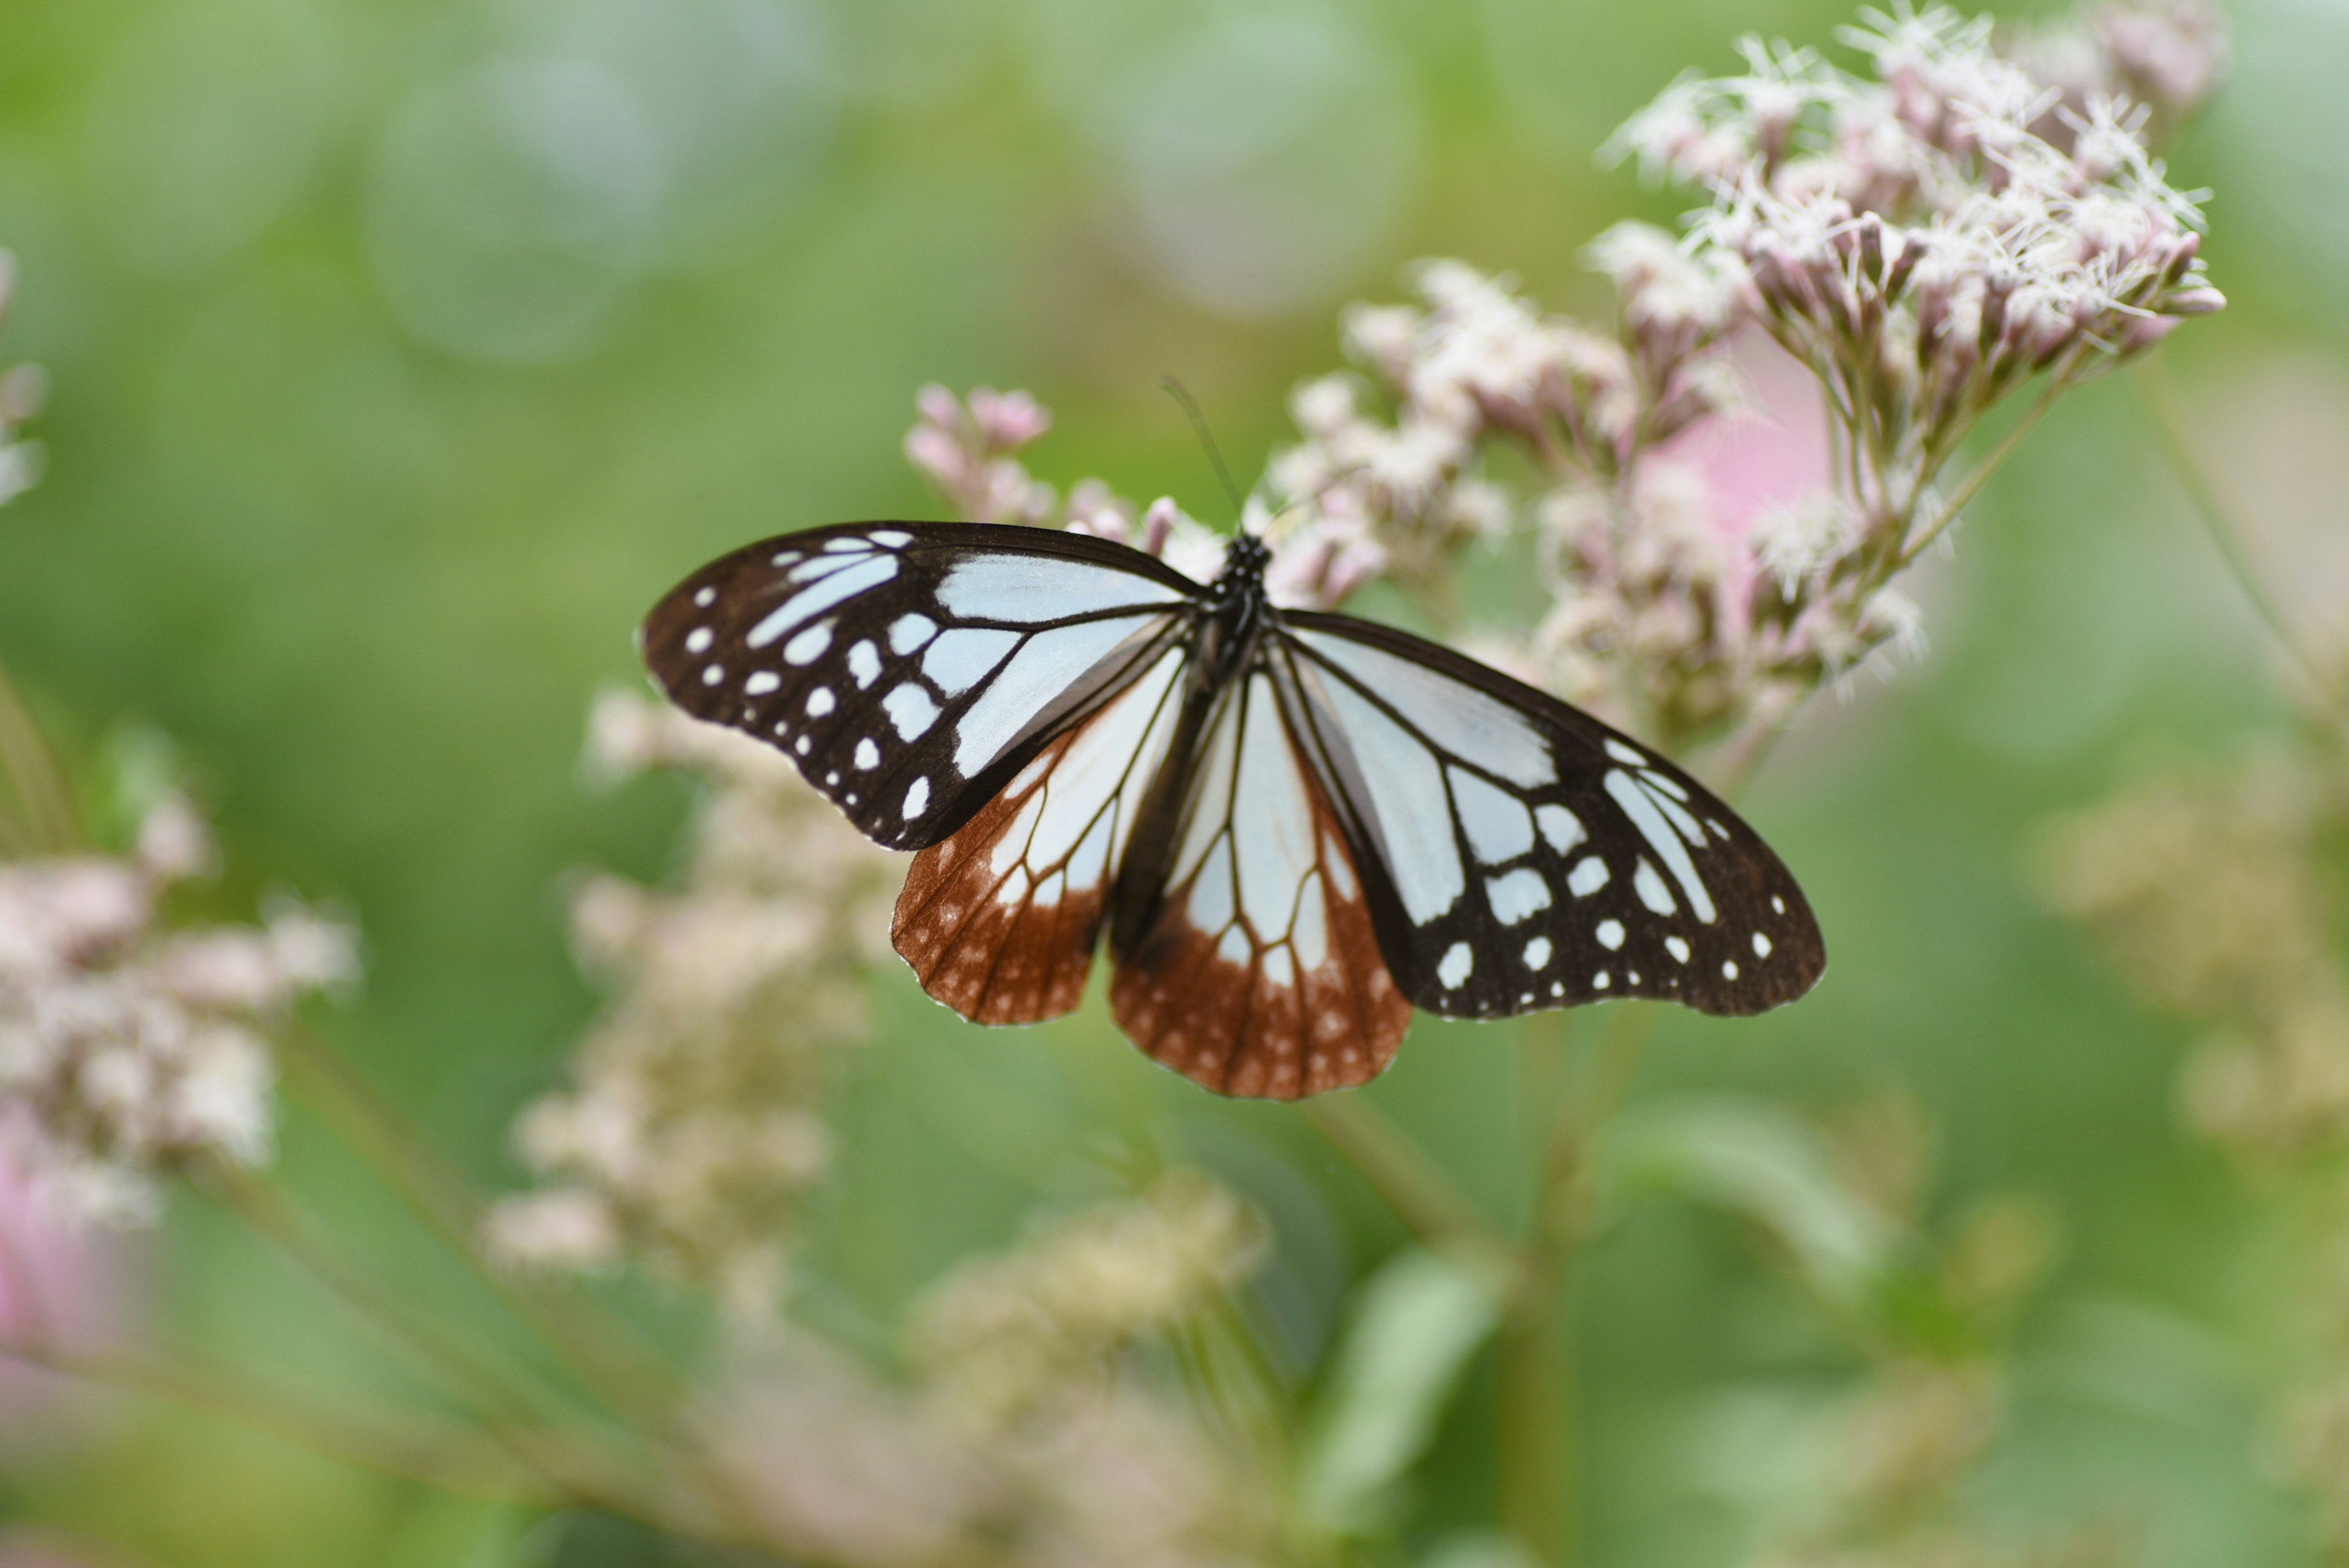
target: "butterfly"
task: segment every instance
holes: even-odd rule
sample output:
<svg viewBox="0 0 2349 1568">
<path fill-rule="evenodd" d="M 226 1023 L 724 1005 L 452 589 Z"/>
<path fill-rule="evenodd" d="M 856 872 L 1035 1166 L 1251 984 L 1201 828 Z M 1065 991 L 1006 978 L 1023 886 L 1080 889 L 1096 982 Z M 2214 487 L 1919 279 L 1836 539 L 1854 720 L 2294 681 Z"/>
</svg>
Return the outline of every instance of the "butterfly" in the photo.
<svg viewBox="0 0 2349 1568">
<path fill-rule="evenodd" d="M 893 941 L 930 996 L 980 1023 L 1032 1023 L 1075 1009 L 1103 930 L 1114 965 L 1109 1003 L 1119 1026 L 1149 1055 L 1222 1095 L 1289 1099 L 1366 1082 L 1390 1064 L 1417 1008 L 1480 1019 L 1621 997 L 1661 998 L 1714 1014 L 1752 1014 L 1801 996 L 1822 973 L 1825 946 L 1805 898 L 1777 856 L 1724 805 L 1674 765 L 1578 710 L 1444 647 L 1357 617 L 1277 608 L 1264 588 L 1268 546 L 1243 531 L 1204 586 L 1146 554 L 1099 537 L 1015 525 L 880 522 L 823 527 L 751 544 L 695 572 L 657 603 L 640 633 L 647 668 L 676 706 L 776 745 L 868 838 L 917 853 L 894 911 Z"/>
</svg>

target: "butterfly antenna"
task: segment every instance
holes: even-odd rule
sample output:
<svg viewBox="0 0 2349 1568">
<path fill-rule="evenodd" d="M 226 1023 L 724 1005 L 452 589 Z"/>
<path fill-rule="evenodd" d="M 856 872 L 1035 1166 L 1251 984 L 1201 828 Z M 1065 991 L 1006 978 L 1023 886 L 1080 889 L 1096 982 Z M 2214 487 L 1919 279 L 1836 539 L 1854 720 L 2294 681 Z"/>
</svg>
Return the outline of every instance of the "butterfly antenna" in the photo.
<svg viewBox="0 0 2349 1568">
<path fill-rule="evenodd" d="M 1196 401 L 1178 379 L 1170 375 L 1161 378 L 1160 385 L 1185 412 L 1237 515 L 1245 511 L 1245 498 L 1235 483 Z"/>
<path fill-rule="evenodd" d="M 1360 462 L 1347 465 L 1330 475 L 1322 483 L 1309 493 L 1296 497 L 1277 511 L 1268 519 L 1267 527 L 1308 504 L 1317 504 L 1333 490 L 1365 469 L 1367 464 Z"/>
</svg>

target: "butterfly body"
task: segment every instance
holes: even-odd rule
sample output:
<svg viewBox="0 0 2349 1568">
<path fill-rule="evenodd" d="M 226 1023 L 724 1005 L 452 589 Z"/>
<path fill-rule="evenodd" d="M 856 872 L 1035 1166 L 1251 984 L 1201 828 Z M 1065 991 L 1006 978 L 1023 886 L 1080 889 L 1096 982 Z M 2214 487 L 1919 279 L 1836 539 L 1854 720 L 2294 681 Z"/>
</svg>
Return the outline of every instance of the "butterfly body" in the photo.
<svg viewBox="0 0 2349 1568">
<path fill-rule="evenodd" d="M 1112 1012 L 1143 1050 L 1218 1092 L 1286 1098 L 1367 1081 L 1390 1061 L 1418 1007 L 1480 1018 L 1629 995 L 1660 997 L 1718 1013 L 1754 1012 L 1802 994 L 1825 965 L 1817 929 L 1791 876 L 1754 833 L 1686 774 L 1580 711 L 1439 646 L 1352 617 L 1280 610 L 1266 594 L 1264 543 L 1243 533 L 1212 583 L 1197 584 L 1139 552 L 1086 536 L 1014 527 L 886 523 L 823 528 L 753 545 L 696 573 L 656 607 L 644 629 L 647 662 L 675 702 L 775 744 L 870 837 L 916 853 L 892 935 L 930 994 L 979 1023 L 1026 1023 L 1071 1010 L 1104 932 L 1113 962 Z"/>
</svg>

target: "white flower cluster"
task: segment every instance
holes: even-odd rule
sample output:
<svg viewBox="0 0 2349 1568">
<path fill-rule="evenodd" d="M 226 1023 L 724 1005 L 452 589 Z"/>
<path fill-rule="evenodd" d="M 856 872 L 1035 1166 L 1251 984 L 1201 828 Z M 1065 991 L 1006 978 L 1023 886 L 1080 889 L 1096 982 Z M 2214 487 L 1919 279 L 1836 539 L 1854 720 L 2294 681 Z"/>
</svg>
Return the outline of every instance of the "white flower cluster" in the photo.
<svg viewBox="0 0 2349 1568">
<path fill-rule="evenodd" d="M 205 825 L 183 798 L 170 796 L 149 813 L 130 857 L 82 856 L 0 864 L 0 1157 L 21 1168 L 59 1211 L 90 1221 L 120 1224 L 151 1220 L 161 1202 L 158 1179 L 192 1161 L 212 1157 L 248 1166 L 265 1161 L 271 1148 L 273 1071 L 266 1034 L 299 996 L 356 975 L 355 940 L 347 929 L 289 905 L 259 928 L 162 929 L 160 906 L 172 887 L 205 870 L 212 856 Z"/>
<path fill-rule="evenodd" d="M 1858 483 L 1881 509 L 1899 510 L 1982 410 L 2035 373 L 2076 382 L 2156 342 L 2185 317 L 2213 312 L 2225 303 L 2201 274 L 2199 197 L 2172 188 L 2147 142 L 2151 109 L 2100 88 L 2067 104 L 2064 91 L 1993 49 L 1992 25 L 1943 9 L 1903 10 L 1842 35 L 1871 61 L 1872 78 L 1833 68 L 1810 52 L 1747 43 L 1748 76 L 1678 83 L 1618 133 L 1616 151 L 1714 193 L 1691 232 L 1693 252 L 1742 273 L 1764 322 L 1796 357 L 1822 366 L 1857 443 Z"/>
<path fill-rule="evenodd" d="M 765 746 L 638 697 L 615 694 L 600 701 L 591 722 L 591 756 L 616 774 L 662 765 L 700 774 L 711 789 L 696 824 L 694 854 L 682 888 L 662 892 L 605 876 L 585 881 L 574 898 L 574 933 L 584 963 L 616 984 L 615 1003 L 580 1050 L 571 1084 L 531 1106 L 516 1126 L 519 1153 L 551 1185 L 498 1204 L 488 1220 L 491 1252 L 510 1264 L 581 1270 L 610 1268 L 633 1252 L 673 1277 L 711 1288 L 736 1316 L 754 1321 L 771 1312 L 800 1196 L 829 1169 L 832 1141 L 819 1111 L 835 1056 L 865 1034 L 862 970 L 884 951 L 894 866 L 803 784 L 787 760 Z"/>
</svg>

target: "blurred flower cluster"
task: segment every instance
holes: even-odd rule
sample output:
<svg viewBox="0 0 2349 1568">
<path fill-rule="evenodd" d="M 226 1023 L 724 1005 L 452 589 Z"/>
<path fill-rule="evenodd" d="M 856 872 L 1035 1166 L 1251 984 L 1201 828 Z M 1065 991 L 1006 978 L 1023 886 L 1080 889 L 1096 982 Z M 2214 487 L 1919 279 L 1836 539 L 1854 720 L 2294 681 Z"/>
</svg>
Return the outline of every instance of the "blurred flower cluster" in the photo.
<svg viewBox="0 0 2349 1568">
<path fill-rule="evenodd" d="M 1681 240 L 1638 223 L 1609 230 L 1588 253 L 1618 294 L 1612 330 L 1547 314 L 1503 279 L 1449 260 L 1417 268 L 1415 305 L 1353 307 L 1342 333 L 1355 369 L 1303 383 L 1290 401 L 1303 440 L 1278 453 L 1243 522 L 1272 540 L 1277 600 L 1320 608 L 1381 575 L 1418 595 L 1446 634 L 1456 634 L 1449 566 L 1460 548 L 1529 530 L 1552 608 L 1528 634 L 1472 638 L 1479 651 L 1672 748 L 1748 722 L 1766 729 L 1819 684 L 1889 644 L 1918 644 L 1920 616 L 1889 583 L 1946 530 L 2013 444 L 2003 440 L 1946 493 L 1936 483 L 1988 412 L 2035 380 L 2039 404 L 2008 428 L 2016 440 L 2050 401 L 2225 303 L 2202 276 L 2198 196 L 2169 186 L 2152 144 L 2209 91 L 2224 64 L 2223 36 L 2199 8 L 2107 8 L 2089 23 L 1994 43 L 1991 25 L 1938 7 L 1878 16 L 1843 35 L 1870 67 L 1855 75 L 1806 50 L 1745 40 L 1746 76 L 1679 81 L 1619 131 L 1611 150 L 1708 195 Z M 931 387 L 906 451 L 964 518 L 1072 526 L 1139 544 L 1198 576 L 1213 574 L 1213 539 L 1164 501 L 1144 514 L 1094 480 L 1061 500 L 1017 459 L 1050 419 L 1026 394 L 976 391 L 966 405 Z"/>
<path fill-rule="evenodd" d="M 916 1327 L 917 1354 L 941 1399 L 963 1420 L 989 1428 L 1017 1421 L 1046 1393 L 1081 1385 L 1142 1335 L 1210 1308 L 1260 1256 L 1265 1240 L 1258 1219 L 1220 1189 L 1195 1175 L 1178 1173 L 1162 1179 L 1136 1201 L 1100 1209 L 1070 1220 L 1009 1258 L 965 1268 L 937 1291 Z"/>
<path fill-rule="evenodd" d="M 16 497 L 38 481 L 44 452 L 39 443 L 23 439 L 19 428 L 37 411 L 46 396 L 47 376 L 37 365 L 20 365 L 0 373 L 0 505 Z M 4 324 L 16 292 L 16 271 L 13 255 L 0 250 L 0 322 Z"/>
<path fill-rule="evenodd" d="M 214 855 L 206 825 L 184 797 L 172 794 L 149 810 L 128 856 L 84 854 L 0 863 L 0 1155 L 26 1174 L 47 1202 L 78 1218 L 114 1224 L 151 1220 L 160 1202 L 158 1178 L 207 1158 L 257 1165 L 271 1152 L 273 1070 L 267 1035 L 301 995 L 353 977 L 357 967 L 351 932 L 295 905 L 277 909 L 263 927 L 168 928 L 162 908 L 172 888 L 209 870 Z"/>
<path fill-rule="evenodd" d="M 707 785 L 681 886 L 665 892 L 603 875 L 585 878 L 573 897 L 573 934 L 583 963 L 615 984 L 614 1004 L 580 1048 L 571 1083 L 531 1106 L 515 1127 L 519 1154 L 549 1185 L 493 1210 L 487 1241 L 494 1255 L 517 1265 L 599 1271 L 636 1254 L 678 1280 L 712 1289 L 736 1315 L 752 1321 L 772 1311 L 801 1196 L 829 1169 L 832 1144 L 820 1110 L 836 1057 L 865 1036 L 862 971 L 884 954 L 897 862 L 863 839 L 772 749 L 636 696 L 610 694 L 591 717 L 590 762 L 613 776 L 661 766 L 697 774 Z"/>
<path fill-rule="evenodd" d="M 2341 1148 L 2349 1129 L 2349 979 L 2334 944 L 2338 904 L 2322 872 L 2321 844 L 2348 822 L 2340 793 L 2313 769 L 2275 757 L 2232 771 L 2192 773 L 2154 780 L 2052 826 L 2043 857 L 2046 895 L 2054 907 L 2088 927 L 2125 981 L 2149 1003 L 2193 1021 L 2208 1032 L 2189 1058 L 2181 1089 L 2187 1117 L 2203 1136 L 2250 1162 L 2272 1166 Z"/>
<path fill-rule="evenodd" d="M 1075 1214 L 1009 1253 L 968 1262 L 931 1293 L 912 1330 L 916 1386 L 895 1391 L 802 1337 L 770 1345 L 718 1420 L 767 1530 L 778 1542 L 843 1563 L 999 1563 L 1052 1568 L 1208 1568 L 1283 1560 L 1270 1547 L 1276 1477 L 1253 1462 L 1249 1445 L 1136 1364 L 1137 1353 L 1175 1332 L 1196 1328 L 1261 1253 L 1264 1235 L 1256 1215 L 1196 1173 L 1172 1171 L 1138 1194 Z"/>
<path fill-rule="evenodd" d="M 1203 582 L 1213 576 L 1222 561 L 1223 541 L 1165 496 L 1143 508 L 1096 477 L 1081 480 L 1063 499 L 1051 485 L 1032 476 L 1019 454 L 1050 429 L 1050 414 L 1027 392 L 978 388 L 963 400 L 939 385 L 922 388 L 916 400 L 920 418 L 905 440 L 905 453 L 963 521 L 1064 527 L 1135 546 Z"/>
<path fill-rule="evenodd" d="M 2051 826 L 2042 857 L 2048 901 L 2087 928 L 2125 984 L 2151 1006 L 2186 1018 L 2205 1031 L 2182 1068 L 2179 1095 L 2188 1122 L 2277 1193 L 2298 1197 L 2267 1209 L 2261 1222 L 2276 1233 L 2263 1248 L 2266 1367 L 2276 1391 L 2269 1424 L 2280 1468 L 2309 1489 L 2332 1562 L 2349 1557 L 2349 1185 L 2343 1180 L 2349 1147 L 2349 960 L 2342 953 L 2337 853 L 2349 834 L 2349 778 L 2338 750 L 2271 754 L 2229 770 L 2205 768 L 2156 778 Z"/>
</svg>

